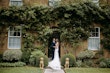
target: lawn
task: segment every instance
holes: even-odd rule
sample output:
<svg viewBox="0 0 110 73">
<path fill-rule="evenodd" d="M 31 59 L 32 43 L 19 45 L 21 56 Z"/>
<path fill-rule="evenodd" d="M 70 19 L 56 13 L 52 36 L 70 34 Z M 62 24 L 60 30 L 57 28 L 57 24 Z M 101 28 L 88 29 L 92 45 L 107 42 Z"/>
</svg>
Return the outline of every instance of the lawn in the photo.
<svg viewBox="0 0 110 73">
<path fill-rule="evenodd" d="M 110 68 L 69 68 L 71 69 L 66 69 L 65 72 L 68 73 L 110 73 Z"/>
<path fill-rule="evenodd" d="M 12 67 L 4 68 L 0 68 L 0 73 L 43 73 L 43 70 L 35 67 L 24 66 L 26 67 Z M 66 69 L 65 72 L 68 73 L 110 73 L 110 68 L 68 68 L 70 69 Z"/>
<path fill-rule="evenodd" d="M 26 67 L 14 67 L 4 68 L 0 68 L 0 73 L 43 73 L 43 70 L 35 67 L 24 66 Z"/>
</svg>

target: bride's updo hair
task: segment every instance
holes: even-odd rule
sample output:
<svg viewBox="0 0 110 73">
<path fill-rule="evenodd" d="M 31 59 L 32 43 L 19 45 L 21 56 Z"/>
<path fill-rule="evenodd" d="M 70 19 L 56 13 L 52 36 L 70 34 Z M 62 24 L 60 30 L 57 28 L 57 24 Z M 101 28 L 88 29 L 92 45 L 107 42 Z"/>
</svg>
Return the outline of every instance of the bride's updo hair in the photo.
<svg viewBox="0 0 110 73">
<path fill-rule="evenodd" d="M 56 38 L 56 42 L 59 42 L 59 40 L 60 39 Z"/>
</svg>

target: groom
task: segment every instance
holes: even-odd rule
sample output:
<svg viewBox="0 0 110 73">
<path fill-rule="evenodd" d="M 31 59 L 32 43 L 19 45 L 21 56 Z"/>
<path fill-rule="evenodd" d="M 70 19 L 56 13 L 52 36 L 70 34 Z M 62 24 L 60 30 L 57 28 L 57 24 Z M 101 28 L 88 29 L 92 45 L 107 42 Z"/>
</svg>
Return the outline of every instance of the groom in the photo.
<svg viewBox="0 0 110 73">
<path fill-rule="evenodd" d="M 55 38 L 53 38 L 50 48 L 51 50 L 52 48 L 52 61 L 54 59 L 54 55 L 55 47 Z"/>
</svg>

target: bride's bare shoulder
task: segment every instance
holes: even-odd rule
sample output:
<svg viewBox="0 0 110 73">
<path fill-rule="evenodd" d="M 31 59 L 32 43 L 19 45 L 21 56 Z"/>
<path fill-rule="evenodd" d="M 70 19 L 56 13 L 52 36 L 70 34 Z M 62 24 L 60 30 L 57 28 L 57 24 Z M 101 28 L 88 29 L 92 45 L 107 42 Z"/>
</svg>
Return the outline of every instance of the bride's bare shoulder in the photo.
<svg viewBox="0 0 110 73">
<path fill-rule="evenodd" d="M 56 42 L 56 45 L 59 46 L 59 42 Z"/>
</svg>

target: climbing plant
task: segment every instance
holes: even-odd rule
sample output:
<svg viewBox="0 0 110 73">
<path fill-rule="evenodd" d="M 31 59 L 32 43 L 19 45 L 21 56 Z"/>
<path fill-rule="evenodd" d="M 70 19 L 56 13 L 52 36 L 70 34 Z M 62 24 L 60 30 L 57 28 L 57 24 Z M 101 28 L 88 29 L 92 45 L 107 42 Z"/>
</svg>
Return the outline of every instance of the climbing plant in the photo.
<svg viewBox="0 0 110 73">
<path fill-rule="evenodd" d="M 84 3 L 70 4 L 58 6 L 53 8 L 49 7 L 37 6 L 31 7 L 33 6 L 25 6 L 18 8 L 20 7 L 13 7 L 5 8 L 0 9 L 0 26 L 4 26 L 6 27 L 20 25 L 20 27 L 22 23 L 23 26 L 22 27 L 26 27 L 22 29 L 22 30 L 24 34 L 22 35 L 26 35 L 29 31 L 30 33 L 29 37 L 31 37 L 33 36 L 31 32 L 38 34 L 38 37 L 41 42 L 45 42 L 47 42 L 48 38 L 51 34 L 51 29 L 47 26 L 51 26 L 51 23 L 57 23 L 58 28 L 59 26 L 59 31 L 61 34 L 61 41 L 63 42 L 67 42 L 72 45 L 75 42 L 80 42 L 82 40 L 87 40 L 87 39 L 89 36 L 90 31 L 88 30 L 93 27 L 94 27 L 93 23 L 97 23 L 101 25 L 103 27 L 101 31 L 104 37 L 102 40 L 102 42 L 107 42 L 109 43 L 110 39 L 109 38 L 110 16 L 110 6 L 105 6 L 101 7 L 89 2 L 86 2 Z M 110 45 L 105 43 L 102 43 L 103 47 L 108 49 L 109 50 L 110 50 L 109 47 L 105 47 Z M 22 38 L 28 40 L 24 42 L 23 44 L 24 48 L 27 41 L 31 39 L 29 39 L 25 38 Z M 32 42 L 37 40 L 33 40 L 33 38 L 32 37 L 31 42 L 33 43 L 35 42 Z M 31 45 L 29 46 L 31 47 L 33 46 Z M 46 47 L 47 43 L 45 45 Z M 36 39 L 37 37 L 34 38 Z M 30 45 L 26 45 L 28 46 Z"/>
</svg>

